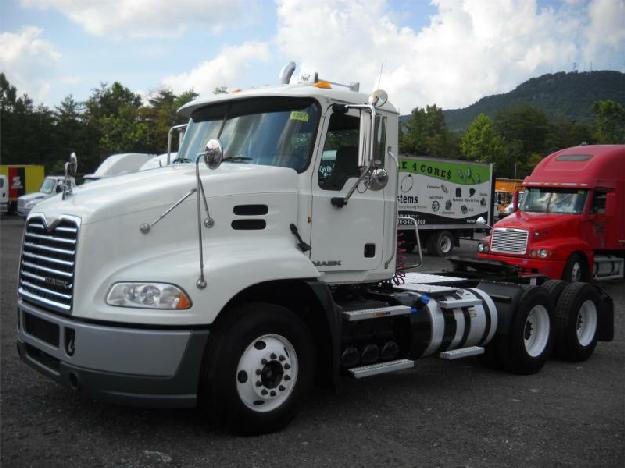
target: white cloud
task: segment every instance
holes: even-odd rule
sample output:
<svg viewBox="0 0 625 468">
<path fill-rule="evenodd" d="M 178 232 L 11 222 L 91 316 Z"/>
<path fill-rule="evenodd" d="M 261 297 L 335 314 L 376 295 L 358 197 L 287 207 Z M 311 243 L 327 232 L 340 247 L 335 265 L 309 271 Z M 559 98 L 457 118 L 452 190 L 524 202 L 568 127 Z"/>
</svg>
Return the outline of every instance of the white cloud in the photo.
<svg viewBox="0 0 625 468">
<path fill-rule="evenodd" d="M 180 35 L 191 23 L 198 23 L 212 32 L 218 32 L 228 23 L 236 21 L 241 9 L 240 0 L 71 0 L 21 0 L 22 6 L 46 9 L 52 8 L 58 10 L 92 34 L 100 36 L 116 33 L 122 36 L 137 37 L 164 37 Z"/>
<path fill-rule="evenodd" d="M 5 73 L 10 83 L 15 86 L 20 94 L 26 93 L 36 101 L 44 101 L 50 90 L 50 83 L 45 77 L 55 66 L 61 57 L 61 55 L 52 44 L 40 38 L 42 30 L 35 27 L 29 26 L 22 28 L 18 33 L 6 32 L 0 33 L 0 70 Z"/>
<path fill-rule="evenodd" d="M 584 49 L 584 57 L 586 61 L 593 61 L 597 65 L 601 65 L 602 62 L 609 61 L 615 57 L 620 58 L 620 66 L 625 65 L 625 0 L 592 0 L 588 7 L 590 21 L 585 35 L 587 40 Z"/>
<path fill-rule="evenodd" d="M 306 0 L 278 0 L 278 24 L 277 43 L 285 57 L 292 58 L 307 69 L 316 69 L 323 78 L 340 81 L 361 81 L 361 90 L 367 92 L 375 87 L 381 64 L 385 66 L 381 84 L 389 93 L 392 101 L 405 112 L 416 106 L 434 103 L 445 108 L 465 106 L 486 95 L 507 91 L 528 78 L 542 73 L 569 69 L 579 54 L 575 39 L 582 25 L 572 9 L 538 9 L 532 0 L 503 0 L 495 2 L 479 0 L 433 0 L 439 13 L 432 17 L 428 26 L 419 31 L 395 25 L 385 0 L 318 0 L 312 3 Z"/>
<path fill-rule="evenodd" d="M 267 44 L 262 42 L 249 42 L 236 46 L 225 46 L 217 56 L 210 60 L 202 62 L 189 72 L 167 77 L 163 80 L 163 84 L 177 93 L 183 92 L 192 89 L 202 95 L 212 93 L 215 87 L 226 86 L 233 87 L 247 73 L 251 70 L 253 65 L 258 65 L 258 62 L 266 62 L 269 58 L 269 48 Z"/>
</svg>

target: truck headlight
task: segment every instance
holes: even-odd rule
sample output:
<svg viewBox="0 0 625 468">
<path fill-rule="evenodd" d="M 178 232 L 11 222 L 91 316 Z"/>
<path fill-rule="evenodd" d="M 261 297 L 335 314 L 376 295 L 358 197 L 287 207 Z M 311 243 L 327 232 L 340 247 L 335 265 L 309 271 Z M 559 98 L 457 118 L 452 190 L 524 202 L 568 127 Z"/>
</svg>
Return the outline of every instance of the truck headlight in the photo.
<svg viewBox="0 0 625 468">
<path fill-rule="evenodd" d="M 549 250 L 547 249 L 539 249 L 538 252 L 538 256 L 542 258 L 545 258 L 549 256 Z"/>
<path fill-rule="evenodd" d="M 174 285 L 166 283 L 119 282 L 113 285 L 109 290 L 106 301 L 108 305 L 125 307 L 140 308 L 165 309 L 171 310 L 178 309 L 187 309 L 191 307 L 191 301 L 185 292 L 180 288 Z"/>
<path fill-rule="evenodd" d="M 489 252 L 489 248 L 488 243 L 479 242 L 477 248 L 478 252 L 483 253 L 487 253 Z"/>
</svg>

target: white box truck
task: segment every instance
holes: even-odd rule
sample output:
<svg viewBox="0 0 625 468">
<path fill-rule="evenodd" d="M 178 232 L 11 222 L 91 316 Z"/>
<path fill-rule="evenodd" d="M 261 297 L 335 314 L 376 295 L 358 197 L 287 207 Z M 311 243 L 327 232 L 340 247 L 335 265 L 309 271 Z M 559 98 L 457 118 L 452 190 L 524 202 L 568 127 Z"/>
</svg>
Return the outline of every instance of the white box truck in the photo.
<svg viewBox="0 0 625 468">
<path fill-rule="evenodd" d="M 178 157 L 192 161 L 102 180 L 73 191 L 68 183 L 62 195 L 39 203 L 26 221 L 19 271 L 17 344 L 20 356 L 29 365 L 54 380 L 94 398 L 135 405 L 169 407 L 200 407 L 206 416 L 222 422 L 237 433 L 256 434 L 277 430 L 289 423 L 312 384 L 338 388 L 343 377 L 361 378 L 411 368 L 427 355 L 449 360 L 486 353 L 499 366 L 518 375 L 539 372 L 554 346 L 563 358 L 578 362 L 588 358 L 599 341 L 613 339 L 613 302 L 600 288 L 586 283 L 558 284 L 558 288 L 456 277 L 409 274 L 401 282 L 397 273 L 398 113 L 381 90 L 367 96 L 340 85 L 314 79 L 307 82 L 217 95 L 189 103 L 179 111 L 190 120 Z M 68 176 L 76 169 L 76 160 L 65 165 Z M 321 162 L 334 150 L 333 163 Z M 575 321 L 581 312 L 589 320 Z"/>
<path fill-rule="evenodd" d="M 485 225 L 475 223 L 478 218 L 483 218 L 488 225 L 492 225 L 493 207 L 492 198 L 494 181 L 492 165 L 473 162 L 422 157 L 402 156 L 399 161 L 398 209 L 400 216 L 405 217 L 399 221 L 399 240 L 406 250 L 412 251 L 419 240 L 421 245 L 426 248 L 431 255 L 444 256 L 450 253 L 458 243 L 460 238 L 472 238 L 475 231 L 483 232 Z M 416 239 L 414 228 L 407 216 L 416 219 L 419 227 L 420 239 Z"/>
</svg>

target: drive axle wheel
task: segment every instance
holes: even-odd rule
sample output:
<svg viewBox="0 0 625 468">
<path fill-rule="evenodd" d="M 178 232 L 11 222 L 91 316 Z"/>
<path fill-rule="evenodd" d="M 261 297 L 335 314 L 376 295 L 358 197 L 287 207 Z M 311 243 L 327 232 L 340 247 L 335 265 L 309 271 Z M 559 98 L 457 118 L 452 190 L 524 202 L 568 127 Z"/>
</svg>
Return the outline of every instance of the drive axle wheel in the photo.
<svg viewBox="0 0 625 468">
<path fill-rule="evenodd" d="M 283 307 L 266 303 L 245 303 L 235 307 L 218 327 L 206 348 L 202 369 L 200 397 L 204 411 L 217 416 L 232 432 L 243 435 L 254 435 L 276 431 L 287 425 L 297 413 L 299 402 L 312 383 L 314 363 L 313 345 L 309 330 L 296 314 Z"/>
<path fill-rule="evenodd" d="M 508 334 L 497 337 L 497 350 L 501 361 L 505 369 L 516 374 L 526 375 L 538 372 L 543 366 L 551 351 L 551 318 L 552 302 L 547 291 L 540 287 L 530 287 L 523 294 L 519 302 L 518 307 L 512 319 Z"/>
<path fill-rule="evenodd" d="M 594 287 L 586 283 L 571 283 L 563 291 L 555 310 L 554 319 L 556 353 L 560 358 L 574 362 L 584 361 L 592 355 L 597 343 L 598 315 L 601 304 L 601 298 Z"/>
</svg>

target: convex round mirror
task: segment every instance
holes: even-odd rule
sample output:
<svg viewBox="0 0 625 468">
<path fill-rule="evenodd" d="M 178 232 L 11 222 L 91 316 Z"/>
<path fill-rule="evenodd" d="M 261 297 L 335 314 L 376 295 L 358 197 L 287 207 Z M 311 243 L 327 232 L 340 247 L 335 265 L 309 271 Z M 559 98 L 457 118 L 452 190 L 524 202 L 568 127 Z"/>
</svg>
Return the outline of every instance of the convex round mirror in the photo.
<svg viewBox="0 0 625 468">
<path fill-rule="evenodd" d="M 218 139 L 211 139 L 207 142 L 204 153 L 202 153 L 205 164 L 211 169 L 217 169 L 221 164 L 223 160 L 223 150 L 221 145 Z"/>
<path fill-rule="evenodd" d="M 368 181 L 368 188 L 374 191 L 382 190 L 387 184 L 389 179 L 388 173 L 384 168 L 379 168 L 373 170 L 370 175 Z"/>
<path fill-rule="evenodd" d="M 368 100 L 369 104 L 370 104 L 377 108 L 382 106 L 388 101 L 388 97 L 387 93 L 383 90 L 381 89 L 377 89 L 369 96 Z"/>
</svg>

